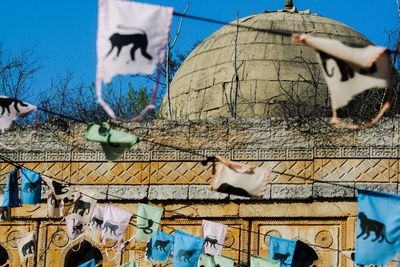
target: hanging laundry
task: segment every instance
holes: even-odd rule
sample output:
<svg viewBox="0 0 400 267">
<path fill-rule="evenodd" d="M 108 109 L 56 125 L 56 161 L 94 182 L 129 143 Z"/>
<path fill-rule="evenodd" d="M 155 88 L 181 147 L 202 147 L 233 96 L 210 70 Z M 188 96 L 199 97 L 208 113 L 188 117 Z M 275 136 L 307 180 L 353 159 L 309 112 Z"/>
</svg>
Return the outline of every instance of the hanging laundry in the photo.
<svg viewBox="0 0 400 267">
<path fill-rule="evenodd" d="M 201 254 L 197 267 L 234 267 L 235 262 L 234 261 L 233 259 L 226 257 L 222 256 L 218 256 L 214 255 L 215 256 L 205 254 Z"/>
<path fill-rule="evenodd" d="M 12 122 L 18 118 L 19 117 L 23 117 L 27 115 L 31 112 L 35 110 L 36 110 L 36 106 L 34 106 L 28 103 L 20 101 L 16 99 L 7 97 L 7 96 L 0 95 L 0 130 L 2 133 L 11 126 Z"/>
<path fill-rule="evenodd" d="M 88 191 L 84 191 L 80 192 L 75 195 L 73 207 L 71 213 L 76 219 L 86 225 L 87 224 L 89 223 L 96 205 L 97 201 L 97 194 L 89 190 Z"/>
<path fill-rule="evenodd" d="M 25 259 L 30 257 L 34 257 L 36 250 L 35 231 L 32 231 L 21 236 L 21 238 L 17 239 L 17 244 L 20 257 L 22 263 Z"/>
<path fill-rule="evenodd" d="M 131 261 L 120 266 L 123 267 L 139 267 L 139 266 L 134 259 L 133 261 Z"/>
<path fill-rule="evenodd" d="M 281 266 L 280 262 L 275 260 L 271 260 L 267 258 L 259 256 L 253 255 L 251 255 L 250 260 L 250 267 L 279 267 Z"/>
<path fill-rule="evenodd" d="M 89 124 L 87 128 L 86 134 L 85 138 L 89 141 L 99 142 L 105 154 L 105 156 L 109 161 L 113 161 L 117 159 L 127 150 L 133 145 L 138 143 L 140 139 L 136 136 L 128 133 L 118 131 L 111 129 L 109 125 L 105 123 L 101 124 Z"/>
<path fill-rule="evenodd" d="M 207 254 L 214 255 L 221 255 L 227 232 L 227 225 L 216 223 L 211 221 L 203 220 L 202 223 L 202 235 L 205 240 L 204 248 L 204 252 Z"/>
<path fill-rule="evenodd" d="M 103 238 L 109 239 L 117 241 L 122 240 L 126 229 L 128 227 L 132 214 L 126 211 L 115 206 L 106 205 L 104 211 L 104 219 L 102 229 L 102 234 Z"/>
<path fill-rule="evenodd" d="M 148 241 L 153 233 L 158 229 L 163 212 L 163 208 L 158 207 L 139 203 L 138 208 L 136 224 L 136 241 Z"/>
<path fill-rule="evenodd" d="M 109 115 L 116 120 L 115 114 L 107 103 L 102 99 L 102 82 L 110 83 L 114 75 L 137 74 L 152 74 L 158 64 L 162 65 L 164 58 L 165 48 L 168 41 L 173 12 L 172 8 L 129 1 L 103 0 L 99 0 L 98 24 L 97 45 L 97 63 L 96 86 L 98 101 Z M 154 103 L 151 103 L 153 107 L 147 106 L 154 109 Z"/>
<path fill-rule="evenodd" d="M 281 263 L 281 267 L 286 266 L 290 266 L 292 265 L 293 257 L 296 245 L 296 241 L 277 237 L 273 236 L 269 236 L 269 258 L 273 260 L 279 261 Z"/>
<path fill-rule="evenodd" d="M 22 168 L 21 173 L 21 204 L 37 204 L 41 202 L 41 178 L 40 174 L 28 169 L 24 168 Z"/>
<path fill-rule="evenodd" d="M 64 201 L 61 199 L 57 199 L 52 192 L 48 195 L 47 204 L 47 211 L 48 217 L 57 217 L 55 218 L 63 217 L 64 215 Z"/>
<path fill-rule="evenodd" d="M 170 254 L 174 241 L 174 236 L 171 235 L 160 231 L 156 231 L 151 237 L 148 244 L 147 249 L 146 255 L 148 259 L 152 262 L 155 262 L 166 263 Z"/>
<path fill-rule="evenodd" d="M 269 177 L 271 172 L 268 168 L 264 168 L 232 162 L 219 156 L 215 157 L 219 160 L 216 164 L 215 173 L 211 183 L 212 190 L 224 193 L 248 197 L 262 197 L 266 190 Z"/>
<path fill-rule="evenodd" d="M 69 215 L 65 217 L 65 218 L 67 230 L 68 235 L 71 240 L 74 240 L 80 236 L 84 231 L 84 223 L 72 215 Z"/>
<path fill-rule="evenodd" d="M 291 267 L 308 267 L 313 265 L 314 261 L 318 261 L 318 256 L 315 250 L 307 244 L 299 240 L 296 241 L 296 246 L 294 252 L 293 259 Z"/>
<path fill-rule="evenodd" d="M 63 184 L 43 175 L 42 174 L 42 179 L 47 185 L 50 189 L 52 193 L 56 199 L 64 199 L 71 196 L 75 194 L 76 192 L 75 188 L 69 185 Z"/>
<path fill-rule="evenodd" d="M 84 263 L 77 266 L 78 267 L 95 267 L 96 265 L 95 259 L 91 259 L 90 261 Z"/>
<path fill-rule="evenodd" d="M 355 256 L 355 262 L 360 265 L 381 265 L 388 264 L 394 257 L 396 252 L 400 250 L 400 196 L 394 194 L 358 189 L 358 194 L 357 203 L 358 207 L 357 224 L 357 234 Z"/>
<path fill-rule="evenodd" d="M 175 230 L 175 238 L 173 250 L 173 256 L 172 265 L 175 267 L 196 267 L 202 250 L 202 247 L 204 243 L 204 239 L 197 237 L 179 230 Z"/>
<path fill-rule="evenodd" d="M 2 207 L 17 207 L 19 206 L 18 187 L 18 169 L 14 169 L 9 173 L 5 190 L 2 203 Z"/>
<path fill-rule="evenodd" d="M 294 43 L 303 43 L 317 50 L 321 61 L 321 66 L 329 89 L 333 113 L 332 122 L 341 125 L 347 126 L 337 118 L 336 109 L 346 106 L 353 97 L 369 89 L 376 88 L 389 88 L 392 84 L 392 66 L 389 52 L 387 48 L 370 45 L 361 48 L 348 46 L 337 40 L 311 36 L 307 34 L 295 34 L 292 39 Z M 349 127 L 358 129 L 371 127 L 382 117 L 384 113 L 390 106 L 390 101 L 384 103 L 379 114 L 368 124 L 356 126 L 354 125 L 348 125 Z"/>
</svg>

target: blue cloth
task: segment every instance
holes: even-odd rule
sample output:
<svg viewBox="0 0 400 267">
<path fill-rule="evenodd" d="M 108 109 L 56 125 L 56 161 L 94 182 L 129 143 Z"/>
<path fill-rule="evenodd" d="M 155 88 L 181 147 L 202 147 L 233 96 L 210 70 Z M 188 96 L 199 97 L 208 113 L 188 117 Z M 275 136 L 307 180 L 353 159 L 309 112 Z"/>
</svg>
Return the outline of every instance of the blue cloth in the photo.
<svg viewBox="0 0 400 267">
<path fill-rule="evenodd" d="M 93 259 L 89 261 L 79 265 L 76 267 L 94 267 L 96 266 L 95 259 Z"/>
<path fill-rule="evenodd" d="M 148 245 L 149 245 L 147 252 L 147 256 L 150 261 L 155 261 L 159 262 L 166 263 L 170 254 L 172 246 L 174 242 L 174 236 L 171 235 L 160 231 L 157 231 L 151 238 Z"/>
<path fill-rule="evenodd" d="M 21 183 L 21 203 L 24 204 L 37 204 L 41 202 L 41 179 L 40 174 L 37 173 L 25 168 L 22 168 Z"/>
<path fill-rule="evenodd" d="M 275 260 L 280 262 L 281 267 L 285 266 L 289 266 L 288 267 L 292 265 L 293 257 L 296 245 L 296 241 L 294 240 L 290 240 L 273 236 L 269 236 L 269 257 L 271 260 Z"/>
<path fill-rule="evenodd" d="M 357 233 L 355 257 L 355 262 L 360 265 L 383 265 L 388 263 L 392 260 L 399 249 L 400 227 L 400 196 L 394 194 L 358 189 L 358 204 L 357 227 Z"/>
<path fill-rule="evenodd" d="M 172 264 L 173 267 L 196 267 L 201 253 L 202 251 L 202 247 L 204 243 L 204 239 L 200 238 L 178 230 L 175 231 L 174 252 Z"/>
<path fill-rule="evenodd" d="M 2 205 L 2 207 L 18 207 L 19 205 L 18 190 L 18 171 L 19 170 L 15 169 L 9 173 L 5 191 L 4 194 Z"/>
</svg>

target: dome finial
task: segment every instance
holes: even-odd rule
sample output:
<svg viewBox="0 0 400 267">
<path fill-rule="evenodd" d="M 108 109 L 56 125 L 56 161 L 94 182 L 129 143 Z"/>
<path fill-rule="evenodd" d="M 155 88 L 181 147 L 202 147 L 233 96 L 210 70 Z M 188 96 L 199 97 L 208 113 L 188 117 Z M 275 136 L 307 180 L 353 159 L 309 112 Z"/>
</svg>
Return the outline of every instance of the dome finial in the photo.
<svg viewBox="0 0 400 267">
<path fill-rule="evenodd" d="M 294 6 L 294 5 L 292 0 L 286 0 L 285 5 L 285 10 L 291 10 Z"/>
</svg>

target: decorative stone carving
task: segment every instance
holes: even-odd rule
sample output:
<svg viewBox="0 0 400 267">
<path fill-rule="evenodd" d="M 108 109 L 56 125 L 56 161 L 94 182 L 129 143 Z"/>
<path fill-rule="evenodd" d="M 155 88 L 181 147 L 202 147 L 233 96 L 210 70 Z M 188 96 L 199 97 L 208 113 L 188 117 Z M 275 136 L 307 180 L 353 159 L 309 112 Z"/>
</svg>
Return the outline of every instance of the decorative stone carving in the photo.
<svg viewBox="0 0 400 267">
<path fill-rule="evenodd" d="M 227 248 L 229 248 L 233 246 L 235 242 L 235 238 L 234 234 L 231 230 L 227 230 L 226 239 L 225 237 L 224 246 Z"/>
<path fill-rule="evenodd" d="M 321 230 L 323 231 L 318 232 L 315 237 L 315 243 L 319 246 L 323 247 L 324 248 L 328 248 L 332 246 L 333 242 L 333 238 L 330 232 L 325 230 Z"/>
<path fill-rule="evenodd" d="M 22 235 L 22 233 L 18 230 L 13 230 L 12 232 L 11 230 L 7 236 L 7 240 L 6 238 L 8 245 L 9 245 L 14 248 L 17 248 L 17 239 L 21 237 Z"/>
<path fill-rule="evenodd" d="M 282 234 L 277 230 L 271 230 L 267 232 L 264 236 L 264 244 L 268 246 L 269 242 L 269 236 L 282 237 Z"/>
<path fill-rule="evenodd" d="M 58 247 L 61 248 L 65 247 L 68 244 L 69 240 L 68 234 L 63 230 L 59 230 L 53 234 L 52 239 L 53 244 Z"/>
</svg>

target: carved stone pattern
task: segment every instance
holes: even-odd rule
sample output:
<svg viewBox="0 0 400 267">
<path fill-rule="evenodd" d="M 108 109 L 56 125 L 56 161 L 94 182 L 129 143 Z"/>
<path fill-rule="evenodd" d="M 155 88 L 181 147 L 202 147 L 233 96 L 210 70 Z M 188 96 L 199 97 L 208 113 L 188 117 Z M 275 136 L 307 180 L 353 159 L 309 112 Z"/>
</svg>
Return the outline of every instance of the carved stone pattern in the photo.
<svg viewBox="0 0 400 267">
<path fill-rule="evenodd" d="M 346 160 L 340 159 L 325 159 L 321 160 L 315 160 L 314 165 L 314 179 L 318 180 L 320 179 L 332 181 L 363 181 L 380 182 L 397 181 L 398 164 L 398 160 L 380 159 L 350 159 Z"/>
<path fill-rule="evenodd" d="M 398 150 L 397 148 L 385 147 L 372 147 L 370 152 L 371 158 L 397 158 L 398 156 Z"/>
<path fill-rule="evenodd" d="M 225 158 L 230 160 L 231 158 L 231 151 L 229 150 L 205 150 L 204 154 L 207 156 L 217 156 L 215 155 L 221 156 Z"/>
<path fill-rule="evenodd" d="M 287 152 L 287 159 L 305 159 L 305 160 L 309 159 L 313 159 L 313 149 L 288 149 Z"/>
<path fill-rule="evenodd" d="M 318 232 L 316 236 L 315 237 L 315 241 L 316 245 L 320 246 L 324 248 L 328 248 L 332 246 L 333 242 L 333 238 L 330 232 L 325 230 Z"/>
<path fill-rule="evenodd" d="M 257 160 L 258 158 L 258 150 L 233 150 L 232 153 L 232 160 Z"/>
<path fill-rule="evenodd" d="M 231 248 L 235 242 L 235 237 L 233 232 L 229 230 L 227 230 L 226 239 L 225 237 L 224 246 L 227 248 Z"/>
<path fill-rule="evenodd" d="M 346 147 L 342 149 L 342 157 L 353 158 L 369 158 L 370 154 L 369 148 L 367 147 L 350 147 L 348 148 Z"/>
<path fill-rule="evenodd" d="M 339 146 L 339 148 L 335 147 L 331 148 L 325 148 L 319 147 L 321 148 L 315 148 L 315 157 L 318 158 L 340 158 L 342 155 L 342 150 Z"/>
<path fill-rule="evenodd" d="M 159 162 L 155 163 L 151 163 L 150 172 L 150 183 L 155 184 L 203 184 L 207 183 L 210 178 L 211 180 L 212 164 L 208 164 L 207 166 L 203 166 L 200 162 Z"/>
<path fill-rule="evenodd" d="M 7 236 L 7 244 L 14 248 L 17 248 L 17 239 L 22 236 L 22 235 L 21 231 L 17 230 L 13 230 L 12 232 L 11 230 Z"/>
<path fill-rule="evenodd" d="M 313 167 L 313 161 L 271 161 L 267 162 L 263 162 L 260 166 L 265 166 L 270 168 L 273 172 L 270 179 L 273 183 L 302 183 L 300 184 L 308 183 L 312 183 Z M 305 177 L 303 178 L 299 178 L 294 176 Z M 277 171 L 279 173 L 273 173 Z"/>
<path fill-rule="evenodd" d="M 53 234 L 52 241 L 54 245 L 60 248 L 62 248 L 66 246 L 68 244 L 69 240 L 68 234 L 63 230 L 59 230 Z"/>
<path fill-rule="evenodd" d="M 269 245 L 269 237 L 272 236 L 278 237 L 282 237 L 282 234 L 277 230 L 271 230 L 267 232 L 264 236 L 264 243 L 265 245 Z"/>
<path fill-rule="evenodd" d="M 286 149 L 282 149 L 270 148 L 272 149 L 259 150 L 259 159 L 262 160 L 267 160 L 271 159 L 276 160 L 282 160 L 286 159 Z"/>
<path fill-rule="evenodd" d="M 45 161 L 45 153 L 43 152 L 26 152 L 22 151 L 21 153 L 20 151 L 20 160 L 23 161 Z"/>
<path fill-rule="evenodd" d="M 68 151 L 64 152 L 60 151 L 46 151 L 46 156 L 45 154 L 46 161 L 67 161 L 71 160 L 71 153 Z"/>
<path fill-rule="evenodd" d="M 144 151 L 128 151 L 124 153 L 123 159 L 126 161 L 146 161 L 150 160 L 150 152 Z"/>
</svg>

